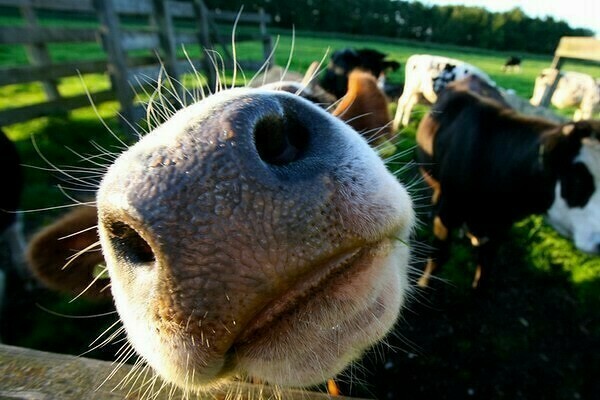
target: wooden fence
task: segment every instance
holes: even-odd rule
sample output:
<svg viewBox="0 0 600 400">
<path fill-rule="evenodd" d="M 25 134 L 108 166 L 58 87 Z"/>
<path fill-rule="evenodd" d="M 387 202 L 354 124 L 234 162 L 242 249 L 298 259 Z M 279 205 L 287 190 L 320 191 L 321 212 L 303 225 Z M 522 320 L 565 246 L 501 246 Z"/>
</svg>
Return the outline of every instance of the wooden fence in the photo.
<svg viewBox="0 0 600 400">
<path fill-rule="evenodd" d="M 238 17 L 240 24 L 251 24 L 257 26 L 257 34 L 237 36 L 236 41 L 259 40 L 263 43 L 263 58 L 252 62 L 240 62 L 241 66 L 249 69 L 256 68 L 264 62 L 271 51 L 271 40 L 266 28 L 271 16 L 262 13 L 213 12 L 207 9 L 201 0 L 0 0 L 0 7 L 17 9 L 25 22 L 22 26 L 0 26 L 0 45 L 25 45 L 30 65 L 0 68 L 0 86 L 41 81 L 46 100 L 40 103 L 0 110 L 0 127 L 58 112 L 63 112 L 90 105 L 90 100 L 96 104 L 117 99 L 120 103 L 122 116 L 130 123 L 137 121 L 143 114 L 142 106 L 135 103 L 135 93 L 144 85 L 157 80 L 162 70 L 174 80 L 180 81 L 182 75 L 196 69 L 205 75 L 209 86 L 214 85 L 216 78 L 213 65 L 206 51 L 190 63 L 178 50 L 183 45 L 199 45 L 205 50 L 211 50 L 220 45 L 219 51 L 227 68 L 233 66 L 233 60 L 226 41 L 219 35 L 218 23 L 232 25 Z M 110 89 L 75 96 L 63 97 L 56 86 L 59 79 L 79 74 L 100 73 L 108 72 L 111 82 Z M 101 43 L 106 57 L 94 60 L 62 62 L 53 62 L 48 49 L 49 43 L 91 43 Z M 92 21 L 91 27 L 63 27 L 40 25 L 39 12 L 52 12 L 68 21 L 86 17 Z M 128 18 L 137 19 L 135 24 L 123 23 Z"/>
<path fill-rule="evenodd" d="M 81 357 L 44 352 L 0 344 L 0 399 L 35 399 L 58 400 L 103 399 L 118 399 L 139 400 L 144 399 L 167 400 L 182 400 L 187 399 L 204 400 L 227 399 L 252 400 L 272 400 L 276 399 L 297 400 L 327 400 L 333 398 L 327 394 L 308 391 L 293 390 L 239 382 L 221 385 L 209 391 L 191 394 L 172 389 L 170 385 L 165 387 L 161 380 L 152 380 L 150 375 L 146 381 L 126 377 L 132 372 L 132 365 L 124 365 L 119 368 L 113 363 Z M 336 400 L 351 399 L 339 396 Z"/>
</svg>

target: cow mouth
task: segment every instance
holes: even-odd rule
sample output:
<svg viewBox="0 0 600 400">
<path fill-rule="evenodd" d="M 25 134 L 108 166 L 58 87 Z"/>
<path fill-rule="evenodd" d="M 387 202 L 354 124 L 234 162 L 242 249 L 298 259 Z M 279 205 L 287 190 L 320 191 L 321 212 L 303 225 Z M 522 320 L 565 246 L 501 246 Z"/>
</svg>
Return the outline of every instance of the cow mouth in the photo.
<svg viewBox="0 0 600 400">
<path fill-rule="evenodd" d="M 266 333 L 277 329 L 278 322 L 285 324 L 285 318 L 299 312 L 313 299 L 318 299 L 325 296 L 336 287 L 342 285 L 353 277 L 370 268 L 383 247 L 391 242 L 388 238 L 379 242 L 348 250 L 338 253 L 311 267 L 309 272 L 299 278 L 293 286 L 285 290 L 278 296 L 266 304 L 245 327 L 233 343 L 230 352 L 240 347 L 251 344 L 255 339 L 263 337 Z"/>
</svg>

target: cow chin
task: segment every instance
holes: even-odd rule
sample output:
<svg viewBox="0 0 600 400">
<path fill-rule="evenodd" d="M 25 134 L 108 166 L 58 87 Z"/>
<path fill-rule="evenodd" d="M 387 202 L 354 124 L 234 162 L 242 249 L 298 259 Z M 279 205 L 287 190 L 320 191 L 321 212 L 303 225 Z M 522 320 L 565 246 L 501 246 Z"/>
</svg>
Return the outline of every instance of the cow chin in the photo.
<svg viewBox="0 0 600 400">
<path fill-rule="evenodd" d="M 234 341 L 225 347 L 195 340 L 186 331 L 187 327 L 175 324 L 169 325 L 155 318 L 146 306 L 148 298 L 132 296 L 117 284 L 113 286 L 114 299 L 131 343 L 137 352 L 166 380 L 188 390 L 210 390 L 233 376 L 247 376 L 271 384 L 295 387 L 305 387 L 317 384 L 336 375 L 371 346 L 381 340 L 391 329 L 396 321 L 408 290 L 406 266 L 409 258 L 409 248 L 397 240 L 385 239 L 376 245 L 360 251 L 357 259 L 334 279 L 329 279 L 311 292 L 309 296 L 294 302 L 294 306 L 256 329 L 248 329 L 252 333 L 240 332 Z M 399 236 L 405 237 L 405 232 L 399 232 Z"/>
<path fill-rule="evenodd" d="M 405 266 L 408 258 L 407 247 L 397 242 L 393 244 L 386 243 L 377 250 L 377 254 L 367 260 L 368 265 L 329 283 L 321 289 L 321 294 L 313 297 L 296 310 L 278 321 L 251 341 L 236 348 L 236 356 L 241 372 L 252 371 L 252 376 L 271 383 L 295 387 L 304 387 L 317 384 L 341 372 L 349 363 L 357 358 L 368 348 L 382 339 L 394 325 L 408 289 Z"/>
</svg>

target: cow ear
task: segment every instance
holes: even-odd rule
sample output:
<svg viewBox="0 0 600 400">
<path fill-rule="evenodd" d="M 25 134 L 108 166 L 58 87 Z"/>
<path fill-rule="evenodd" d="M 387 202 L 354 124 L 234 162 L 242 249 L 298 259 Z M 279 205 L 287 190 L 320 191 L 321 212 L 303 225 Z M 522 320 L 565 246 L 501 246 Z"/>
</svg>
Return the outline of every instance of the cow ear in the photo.
<svg viewBox="0 0 600 400">
<path fill-rule="evenodd" d="M 78 207 L 60 218 L 49 226 L 40 231 L 30 240 L 27 251 L 27 259 L 35 276 L 49 288 L 76 296 L 82 295 L 87 298 L 98 299 L 110 298 L 109 281 L 106 271 L 104 259 L 100 248 L 97 230 L 97 211 L 95 207 Z"/>
<path fill-rule="evenodd" d="M 389 68 L 390 69 L 393 71 L 395 71 L 399 69 L 400 67 L 400 63 L 395 61 L 384 61 L 383 66 L 384 66 L 384 70 Z"/>
<path fill-rule="evenodd" d="M 597 122 L 585 120 L 572 123 L 568 123 L 562 127 L 562 131 L 563 135 L 568 136 L 570 140 L 580 141 L 584 138 L 590 137 L 597 138 L 600 134 L 600 124 Z"/>
</svg>

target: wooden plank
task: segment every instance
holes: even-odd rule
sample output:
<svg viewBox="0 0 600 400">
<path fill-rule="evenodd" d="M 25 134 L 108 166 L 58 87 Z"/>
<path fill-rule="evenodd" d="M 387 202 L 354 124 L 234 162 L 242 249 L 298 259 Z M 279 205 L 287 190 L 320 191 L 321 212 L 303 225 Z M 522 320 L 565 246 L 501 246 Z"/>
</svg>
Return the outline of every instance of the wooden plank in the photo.
<svg viewBox="0 0 600 400">
<path fill-rule="evenodd" d="M 132 372 L 133 366 L 125 364 L 119 368 L 113 363 L 86 358 L 39 351 L 0 344 L 0 399 L 9 399 L 81 400 L 86 399 L 123 399 L 136 400 L 151 398 L 157 400 L 179 400 L 193 398 L 197 400 L 232 399 L 245 399 L 260 400 L 275 399 L 298 400 L 332 400 L 327 394 L 301 390 L 293 390 L 239 382 L 231 382 L 216 386 L 210 390 L 184 394 L 181 390 L 172 389 L 171 385 L 164 385 L 161 379 L 153 385 L 154 391 L 148 391 L 148 381 L 155 377 L 149 372 L 147 381 L 133 379 L 124 384 L 126 376 Z M 334 399 L 341 400 L 349 399 L 340 396 Z M 114 372 L 114 376 L 107 378 Z"/>
<path fill-rule="evenodd" d="M 0 111 L 0 126 L 5 126 L 56 113 L 68 111 L 74 109 L 90 106 L 90 101 L 86 94 L 80 95 L 32 105 L 9 109 Z M 92 101 L 97 104 L 115 99 L 115 94 L 111 89 L 91 94 Z"/>
<path fill-rule="evenodd" d="M 58 43 L 69 42 L 87 42 L 96 40 L 96 31 L 92 29 L 76 28 L 72 28 L 38 27 L 34 28 L 30 27 L 10 27 L 4 26 L 0 28 L 0 44 L 23 44 L 46 43 L 54 42 Z"/>
<path fill-rule="evenodd" d="M 150 0 L 113 0 L 114 2 L 113 6 L 117 14 L 132 15 L 151 15 L 153 11 L 153 8 Z"/>
<path fill-rule="evenodd" d="M 272 19 L 270 15 L 265 13 L 249 13 L 243 12 L 240 16 L 239 22 L 244 23 L 271 23 Z M 231 22 L 235 21 L 238 17 L 239 13 L 235 12 L 223 11 L 209 11 L 209 17 L 217 21 L 227 22 Z"/>
<path fill-rule="evenodd" d="M 80 74 L 99 73 L 103 73 L 107 71 L 107 60 L 90 60 L 48 65 L 46 66 L 26 66 L 18 67 L 0 68 L 0 86 L 14 84 L 37 81 L 44 79 L 53 79 Z M 129 59 L 129 66 L 135 66 L 151 64 L 157 61 L 156 56 L 143 56 Z"/>
<path fill-rule="evenodd" d="M 92 4 L 92 0 L 54 0 L 50 1 L 46 0 L 0 0 L 0 6 L 17 7 L 28 5 L 36 9 L 66 11 L 93 12 L 94 10 Z"/>
<path fill-rule="evenodd" d="M 140 66 L 135 68 L 130 68 L 128 74 L 128 81 L 130 85 L 137 87 L 149 85 L 151 86 L 155 86 L 162 68 L 160 64 L 155 63 L 151 65 Z M 194 63 L 194 66 L 190 65 L 189 61 L 184 59 L 176 60 L 176 66 L 179 74 L 176 78 L 178 80 L 181 74 L 193 72 L 194 68 L 198 71 L 200 71 L 201 65 L 200 61 Z"/>
<path fill-rule="evenodd" d="M 155 49 L 159 47 L 160 43 L 159 36 L 157 32 L 145 32 L 125 30 L 121 30 L 121 45 L 124 51 L 128 51 L 148 49 Z"/>
<path fill-rule="evenodd" d="M 563 58 L 570 58 L 584 60 L 595 61 L 600 62 L 600 39 L 596 39 L 591 37 L 562 37 L 555 52 L 555 56 Z"/>
<path fill-rule="evenodd" d="M 170 12 L 173 17 L 180 18 L 194 18 L 194 10 L 193 6 L 190 2 L 174 1 L 167 1 Z"/>
<path fill-rule="evenodd" d="M 198 33 L 196 32 L 175 32 L 175 42 L 177 45 L 186 44 L 199 44 L 198 41 Z"/>
</svg>

